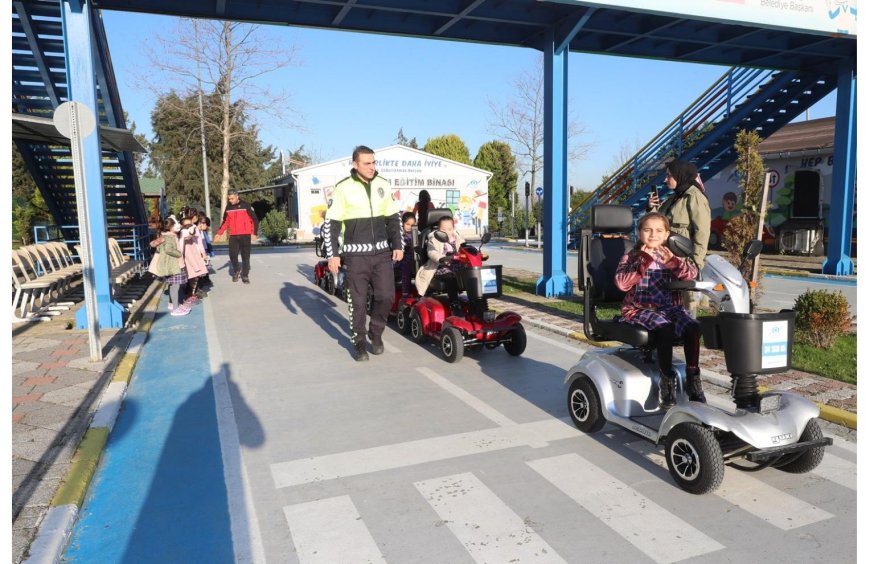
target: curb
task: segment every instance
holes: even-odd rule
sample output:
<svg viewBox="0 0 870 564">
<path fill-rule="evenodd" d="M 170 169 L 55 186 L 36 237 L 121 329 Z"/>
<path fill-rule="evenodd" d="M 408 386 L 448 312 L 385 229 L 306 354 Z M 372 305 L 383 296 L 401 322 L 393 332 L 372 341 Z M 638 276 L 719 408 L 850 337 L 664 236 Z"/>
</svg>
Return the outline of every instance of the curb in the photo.
<svg viewBox="0 0 870 564">
<path fill-rule="evenodd" d="M 588 339 L 583 333 L 563 328 L 534 318 L 524 317 L 523 322 L 583 343 L 592 346 L 603 348 L 621 345 L 619 342 L 595 342 Z M 852 412 L 818 402 L 814 402 L 820 409 L 820 418 L 824 420 L 850 429 L 857 430 L 857 414 Z M 702 368 L 701 372 L 704 380 L 724 388 L 731 388 L 730 376 L 721 374 L 707 369 Z M 760 391 L 764 392 L 768 389 L 760 386 Z"/>
<path fill-rule="evenodd" d="M 103 391 L 96 411 L 89 427 L 77 448 L 72 460 L 72 465 L 52 500 L 50 506 L 28 551 L 29 555 L 22 563 L 27 564 L 55 564 L 59 562 L 67 546 L 83 502 L 99 463 L 104 448 L 116 421 L 141 349 L 145 342 L 156 312 L 155 302 L 159 302 L 160 292 L 152 290 L 135 319 L 142 320 L 140 329 L 133 334 L 121 359 L 115 366 L 110 382 Z"/>
</svg>

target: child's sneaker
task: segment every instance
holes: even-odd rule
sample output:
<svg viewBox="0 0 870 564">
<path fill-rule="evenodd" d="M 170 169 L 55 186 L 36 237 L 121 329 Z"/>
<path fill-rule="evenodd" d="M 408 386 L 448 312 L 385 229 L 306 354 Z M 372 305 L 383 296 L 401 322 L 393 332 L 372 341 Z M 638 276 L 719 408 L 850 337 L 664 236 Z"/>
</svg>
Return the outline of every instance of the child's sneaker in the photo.
<svg viewBox="0 0 870 564">
<path fill-rule="evenodd" d="M 185 306 L 189 306 L 196 305 L 201 300 L 195 296 L 191 296 L 186 299 L 183 302 Z"/>
<path fill-rule="evenodd" d="M 190 308 L 184 305 L 183 305 L 176 308 L 172 311 L 170 315 L 175 316 L 182 316 L 186 315 L 190 313 Z"/>
</svg>

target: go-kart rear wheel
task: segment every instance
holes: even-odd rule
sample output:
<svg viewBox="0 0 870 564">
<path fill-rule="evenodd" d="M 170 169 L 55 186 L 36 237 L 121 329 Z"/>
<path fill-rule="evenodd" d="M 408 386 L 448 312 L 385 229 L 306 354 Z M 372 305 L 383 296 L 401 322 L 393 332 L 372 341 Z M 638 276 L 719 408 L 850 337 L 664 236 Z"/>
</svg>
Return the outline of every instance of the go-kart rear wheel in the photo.
<svg viewBox="0 0 870 564">
<path fill-rule="evenodd" d="M 413 341 L 417 343 L 421 343 L 425 340 L 425 335 L 423 323 L 419 313 L 416 309 L 412 309 L 410 315 L 410 334 Z"/>
<path fill-rule="evenodd" d="M 461 333 L 456 327 L 447 327 L 443 332 L 441 339 L 441 350 L 448 362 L 453 363 L 457 362 L 463 358 L 464 352 L 464 341 Z"/>
<path fill-rule="evenodd" d="M 509 331 L 509 340 L 504 343 L 505 350 L 512 356 L 518 356 L 522 355 L 526 347 L 527 339 L 524 327 L 520 324 L 518 324 Z"/>
<path fill-rule="evenodd" d="M 706 494 L 718 488 L 724 476 L 724 462 L 721 448 L 712 431 L 694 423 L 682 423 L 677 425 L 668 433 L 665 445 L 665 455 L 670 474 L 683 490 L 693 494 Z"/>
<path fill-rule="evenodd" d="M 806 473 L 816 468 L 822 461 L 824 454 L 824 447 L 820 446 L 811 448 L 807 450 L 791 456 L 786 455 L 778 461 L 772 464 L 773 466 L 785 472 L 792 473 Z M 817 420 L 815 418 L 808 421 L 806 426 L 800 437 L 799 442 L 819 440 L 823 438 L 822 432 Z"/>
<path fill-rule="evenodd" d="M 401 334 L 405 335 L 409 334 L 411 330 L 410 319 L 409 315 L 411 308 L 403 306 L 400 306 L 397 312 L 396 319 L 397 328 Z"/>
<path fill-rule="evenodd" d="M 586 433 L 593 433 L 599 431 L 604 425 L 606 421 L 602 414 L 600 398 L 596 388 L 588 376 L 583 376 L 573 381 L 568 392 L 568 410 L 571 418 L 576 427 Z"/>
</svg>

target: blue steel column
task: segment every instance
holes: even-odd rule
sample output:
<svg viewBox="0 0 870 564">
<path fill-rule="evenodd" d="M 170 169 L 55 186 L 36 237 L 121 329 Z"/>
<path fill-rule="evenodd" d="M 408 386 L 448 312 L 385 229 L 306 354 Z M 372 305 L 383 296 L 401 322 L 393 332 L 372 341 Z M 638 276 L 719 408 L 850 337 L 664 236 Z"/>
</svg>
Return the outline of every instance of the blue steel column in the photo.
<svg viewBox="0 0 870 564">
<path fill-rule="evenodd" d="M 568 41 L 557 47 L 555 32 L 551 28 L 544 42 L 544 183 L 544 220 L 541 226 L 544 235 L 543 262 L 543 274 L 536 283 L 536 293 L 547 297 L 572 295 L 574 282 L 566 275 L 567 252 L 567 113 Z"/>
<path fill-rule="evenodd" d="M 828 236 L 827 257 L 821 266 L 824 274 L 851 275 L 855 273 L 853 262 L 850 258 L 856 183 L 856 63 L 854 60 L 842 64 L 839 70 L 837 94 L 832 185 L 828 223 Z"/>
<path fill-rule="evenodd" d="M 92 250 L 90 254 L 94 271 L 98 323 L 100 328 L 112 328 L 123 327 L 123 307 L 111 299 L 110 268 L 108 249 L 100 138 L 98 128 L 93 133 L 82 140 L 85 169 L 85 186 L 86 200 L 89 211 Z M 98 125 L 100 121 L 97 104 L 89 3 L 81 0 L 63 0 L 63 27 L 69 99 L 86 105 L 97 118 Z M 87 328 L 87 308 L 80 308 L 76 315 L 77 329 Z"/>
</svg>

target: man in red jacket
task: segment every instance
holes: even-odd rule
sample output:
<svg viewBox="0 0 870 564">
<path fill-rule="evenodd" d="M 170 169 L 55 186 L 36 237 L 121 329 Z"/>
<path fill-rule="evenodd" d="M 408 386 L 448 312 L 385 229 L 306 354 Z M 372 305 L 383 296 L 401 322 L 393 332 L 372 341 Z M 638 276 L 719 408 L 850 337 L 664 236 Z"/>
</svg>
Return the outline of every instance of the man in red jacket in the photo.
<svg viewBox="0 0 870 564">
<path fill-rule="evenodd" d="M 229 254 L 233 269 L 233 282 L 237 282 L 241 276 L 242 283 L 249 284 L 250 258 L 251 242 L 257 240 L 258 220 L 252 206 L 246 202 L 241 201 L 236 190 L 230 189 L 227 194 L 228 204 L 225 210 L 222 223 L 215 237 L 221 236 L 228 228 L 229 232 Z M 239 270 L 238 256 L 241 251 L 242 266 Z"/>
</svg>

